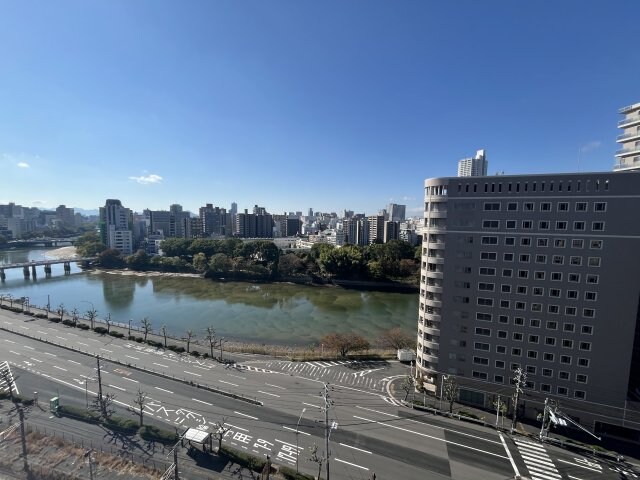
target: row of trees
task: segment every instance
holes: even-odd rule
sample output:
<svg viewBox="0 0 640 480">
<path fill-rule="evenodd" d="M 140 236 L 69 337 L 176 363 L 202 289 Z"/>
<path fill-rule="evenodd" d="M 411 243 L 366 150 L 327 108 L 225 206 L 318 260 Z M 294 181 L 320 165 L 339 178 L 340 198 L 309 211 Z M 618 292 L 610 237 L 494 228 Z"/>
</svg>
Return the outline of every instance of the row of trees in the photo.
<svg viewBox="0 0 640 480">
<path fill-rule="evenodd" d="M 323 347 L 331 351 L 335 351 L 337 355 L 344 357 L 351 353 L 362 352 L 370 349 L 371 345 L 369 341 L 361 335 L 353 333 L 331 333 L 322 337 L 320 341 Z M 398 349 L 409 348 L 415 348 L 416 344 L 414 336 L 409 334 L 400 328 L 393 328 L 382 333 L 377 343 L 384 348 Z"/>
<path fill-rule="evenodd" d="M 239 239 L 194 239 L 172 238 L 163 241 L 161 245 L 164 256 L 149 256 L 142 249 L 129 257 L 122 257 L 117 250 L 107 249 L 94 231 L 82 236 L 75 244 L 81 256 L 98 256 L 98 263 L 105 268 L 130 268 L 136 270 L 153 270 L 203 273 L 210 277 L 227 277 L 241 279 L 251 279 L 255 278 L 273 280 L 280 278 L 303 276 L 359 280 L 375 280 L 401 279 L 417 284 L 419 272 L 420 248 L 415 248 L 406 242 L 397 240 L 365 246 L 348 245 L 338 248 L 330 244 L 318 243 L 307 252 L 282 253 L 272 241 L 260 241 L 244 242 Z"/>
</svg>

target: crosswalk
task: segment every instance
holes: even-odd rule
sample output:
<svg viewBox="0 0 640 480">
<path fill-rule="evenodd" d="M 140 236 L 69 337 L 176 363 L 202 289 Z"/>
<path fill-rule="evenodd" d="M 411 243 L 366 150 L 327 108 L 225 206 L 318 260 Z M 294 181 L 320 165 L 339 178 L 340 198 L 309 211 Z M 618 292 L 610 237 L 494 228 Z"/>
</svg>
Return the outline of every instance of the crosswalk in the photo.
<svg viewBox="0 0 640 480">
<path fill-rule="evenodd" d="M 8 392 L 10 385 L 15 394 L 20 394 L 14 380 L 11 370 L 7 361 L 0 363 L 0 392 Z"/>
<path fill-rule="evenodd" d="M 562 477 L 544 448 L 541 444 L 522 439 L 513 439 L 528 470 L 532 480 L 561 480 Z"/>
</svg>

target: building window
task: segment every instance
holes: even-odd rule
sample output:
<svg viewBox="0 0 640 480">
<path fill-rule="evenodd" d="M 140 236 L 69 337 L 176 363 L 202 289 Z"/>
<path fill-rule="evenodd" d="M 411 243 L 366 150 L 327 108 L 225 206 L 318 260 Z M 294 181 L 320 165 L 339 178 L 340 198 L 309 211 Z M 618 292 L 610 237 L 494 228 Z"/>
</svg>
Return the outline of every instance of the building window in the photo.
<svg viewBox="0 0 640 480">
<path fill-rule="evenodd" d="M 484 245 L 497 245 L 498 243 L 498 237 L 490 236 L 485 236 L 481 237 L 481 243 Z"/>
<path fill-rule="evenodd" d="M 535 262 L 539 264 L 546 264 L 547 260 L 547 256 L 542 254 L 536 254 L 535 258 Z"/>
<path fill-rule="evenodd" d="M 483 365 L 488 365 L 489 363 L 489 359 L 484 357 L 478 357 L 474 356 L 473 358 L 473 362 L 474 364 Z"/>
<path fill-rule="evenodd" d="M 477 305 L 481 306 L 485 306 L 489 307 L 493 306 L 493 300 L 492 298 L 478 297 L 477 300 Z"/>
<path fill-rule="evenodd" d="M 498 229 L 500 224 L 499 220 L 483 220 L 483 225 L 481 226 L 485 229 Z"/>
<path fill-rule="evenodd" d="M 511 351 L 511 355 L 514 356 L 521 356 L 522 352 L 521 348 L 513 347 Z"/>
<path fill-rule="evenodd" d="M 553 362 L 554 360 L 554 354 L 552 353 L 545 352 L 543 356 L 543 360 L 546 361 Z"/>
<path fill-rule="evenodd" d="M 565 248 L 566 244 L 566 240 L 561 238 L 554 240 L 554 247 L 557 248 Z"/>
<path fill-rule="evenodd" d="M 497 253 L 495 252 L 481 252 L 480 257 L 481 260 L 497 261 Z"/>
<path fill-rule="evenodd" d="M 557 305 L 548 305 L 548 307 L 547 309 L 549 314 L 558 314 L 559 312 L 559 306 Z"/>
<path fill-rule="evenodd" d="M 587 202 L 576 202 L 575 207 L 575 211 L 578 212 L 586 212 L 587 210 Z"/>
<path fill-rule="evenodd" d="M 498 201 L 497 203 L 485 202 L 484 205 L 484 211 L 500 211 L 500 204 Z"/>
<path fill-rule="evenodd" d="M 546 276 L 546 272 L 544 271 L 535 271 L 534 276 L 535 280 L 544 280 Z"/>
<path fill-rule="evenodd" d="M 557 207 L 558 209 L 558 211 L 568 211 L 569 209 L 569 204 L 566 202 L 559 202 Z"/>
<path fill-rule="evenodd" d="M 494 382 L 496 383 L 500 383 L 500 384 L 504 383 L 504 376 L 500 375 L 494 375 Z"/>
<path fill-rule="evenodd" d="M 522 263 L 529 263 L 530 259 L 530 255 L 528 254 L 521 254 L 519 257 L 519 261 Z"/>
<path fill-rule="evenodd" d="M 506 331 L 498 330 L 497 333 L 497 337 L 501 339 L 509 338 L 508 337 L 508 333 Z"/>
<path fill-rule="evenodd" d="M 587 301 L 596 301 L 597 299 L 597 293 L 595 292 L 590 291 L 586 291 L 584 295 L 584 299 Z"/>
<path fill-rule="evenodd" d="M 540 204 L 540 210 L 543 211 L 551 211 L 551 203 L 549 202 L 544 202 Z"/>
<path fill-rule="evenodd" d="M 544 288 L 542 287 L 534 287 L 532 291 L 532 294 L 535 296 L 543 296 L 544 294 Z"/>
<path fill-rule="evenodd" d="M 515 244 L 515 237 L 505 237 L 505 245 L 508 246 L 514 246 Z"/>
<path fill-rule="evenodd" d="M 551 391 L 551 386 L 548 384 L 540 384 L 540 390 L 541 392 L 550 393 Z"/>
<path fill-rule="evenodd" d="M 548 368 L 543 368 L 542 371 L 542 376 L 548 377 L 552 377 L 553 375 L 553 370 Z"/>
<path fill-rule="evenodd" d="M 527 270 L 518 270 L 518 278 L 523 279 L 527 279 L 529 275 L 529 271 Z"/>
<path fill-rule="evenodd" d="M 569 273 L 568 277 L 568 281 L 572 283 L 579 283 L 580 281 L 580 274 L 576 273 Z"/>
<path fill-rule="evenodd" d="M 508 324 L 509 322 L 509 317 L 506 315 L 500 315 L 498 321 L 502 324 Z"/>
<path fill-rule="evenodd" d="M 575 380 L 577 383 L 581 383 L 585 384 L 588 383 L 588 376 L 584 374 L 576 374 L 576 376 Z"/>
<path fill-rule="evenodd" d="M 553 298 L 559 298 L 561 295 L 561 290 L 556 288 L 553 288 L 549 289 L 549 296 Z"/>
<path fill-rule="evenodd" d="M 507 210 L 510 211 L 517 211 L 518 204 L 515 202 L 511 202 L 507 204 Z"/>
<path fill-rule="evenodd" d="M 490 350 L 490 346 L 488 343 L 476 342 L 474 344 L 474 349 L 479 350 L 488 351 Z"/>
<path fill-rule="evenodd" d="M 582 239 L 572 239 L 571 243 L 571 247 L 577 249 L 582 249 L 584 246 L 584 240 Z"/>
<path fill-rule="evenodd" d="M 514 341 L 523 341 L 523 334 L 518 332 L 514 332 L 512 337 Z"/>
<path fill-rule="evenodd" d="M 570 265 L 575 266 L 581 266 L 582 264 L 582 257 L 578 256 L 571 256 L 570 259 Z"/>
<path fill-rule="evenodd" d="M 592 274 L 588 274 L 586 277 L 586 283 L 589 284 L 598 284 L 599 282 L 599 275 Z"/>
<path fill-rule="evenodd" d="M 522 223 L 522 229 L 532 229 L 533 227 L 533 221 L 529 220 L 523 220 Z"/>
<path fill-rule="evenodd" d="M 607 207 L 607 206 L 606 202 L 595 202 L 594 205 L 594 211 L 597 212 L 605 212 Z"/>
<path fill-rule="evenodd" d="M 601 241 L 603 240 L 591 240 L 590 243 L 590 249 L 602 249 L 603 242 Z"/>
<path fill-rule="evenodd" d="M 565 315 L 574 316 L 576 316 L 577 312 L 577 308 L 575 307 L 571 307 L 567 306 L 566 308 L 565 306 Z"/>
<path fill-rule="evenodd" d="M 580 399 L 582 400 L 586 399 L 586 391 L 576 390 L 574 392 L 574 396 L 576 399 Z"/>
<path fill-rule="evenodd" d="M 601 263 L 601 261 L 600 257 L 589 257 L 588 262 L 588 266 L 591 267 L 600 267 Z"/>
<path fill-rule="evenodd" d="M 549 230 L 550 228 L 550 222 L 546 220 L 540 220 L 539 223 L 538 228 L 541 230 Z"/>
<path fill-rule="evenodd" d="M 561 265 L 564 264 L 564 256 L 560 255 L 553 255 L 552 258 L 552 263 L 557 265 Z"/>
<path fill-rule="evenodd" d="M 512 253 L 504 253 L 503 256 L 503 261 L 505 261 L 512 262 L 514 259 L 514 254 Z"/>
<path fill-rule="evenodd" d="M 500 302 L 500 308 L 502 308 L 506 309 L 510 308 L 510 301 L 508 300 L 501 299 Z"/>
<path fill-rule="evenodd" d="M 535 328 L 540 328 L 541 324 L 541 321 L 538 319 L 530 319 L 530 327 Z"/>
<path fill-rule="evenodd" d="M 593 333 L 593 326 L 589 325 L 582 325 L 581 329 L 581 333 L 584 334 L 592 335 Z"/>
<path fill-rule="evenodd" d="M 537 246 L 540 247 L 548 247 L 549 242 L 548 238 L 538 238 L 537 241 Z"/>
<path fill-rule="evenodd" d="M 527 293 L 527 286 L 523 286 L 519 285 L 518 287 L 517 285 L 516 293 L 519 294 L 526 295 Z"/>
<path fill-rule="evenodd" d="M 512 288 L 511 285 L 507 284 L 502 284 L 501 287 L 501 292 L 504 293 L 511 293 Z"/>
<path fill-rule="evenodd" d="M 485 380 L 488 378 L 488 374 L 484 372 L 481 372 L 473 370 L 472 373 L 472 377 L 475 378 Z"/>
<path fill-rule="evenodd" d="M 557 387 L 557 394 L 563 396 L 567 396 L 568 394 L 568 389 L 565 387 L 559 387 L 561 386 Z"/>
<path fill-rule="evenodd" d="M 580 342 L 579 347 L 580 350 L 586 351 L 590 351 L 591 349 L 591 343 L 589 342 Z"/>
<path fill-rule="evenodd" d="M 495 276 L 496 274 L 496 270 L 495 268 L 487 267 L 480 267 L 479 270 L 479 275 L 488 276 Z"/>
<path fill-rule="evenodd" d="M 573 323 L 564 323 L 563 326 L 563 331 L 573 333 L 575 330 L 575 324 Z"/>
<path fill-rule="evenodd" d="M 572 357 L 567 355 L 561 355 L 560 358 L 560 363 L 570 365 L 572 361 Z"/>
<path fill-rule="evenodd" d="M 497 345 L 496 348 L 496 353 L 501 354 L 506 354 L 507 349 L 506 346 L 502 345 Z"/>
<path fill-rule="evenodd" d="M 526 310 L 526 302 L 517 301 L 516 303 L 515 301 L 515 309 L 518 310 Z"/>
<path fill-rule="evenodd" d="M 570 373 L 565 371 L 560 371 L 558 377 L 561 380 L 570 380 Z"/>
<path fill-rule="evenodd" d="M 480 282 L 478 284 L 478 290 L 483 291 L 494 291 L 495 287 L 495 284 L 492 283 Z"/>
<path fill-rule="evenodd" d="M 554 337 L 545 337 L 545 345 L 551 346 L 555 346 L 556 342 L 556 338 Z"/>
<path fill-rule="evenodd" d="M 586 358 L 579 358 L 578 361 L 578 366 L 582 367 L 586 367 L 588 368 L 590 364 L 590 360 Z"/>
<path fill-rule="evenodd" d="M 586 229 L 585 222 L 583 221 L 574 221 L 573 225 L 573 229 L 576 231 L 583 231 Z"/>
<path fill-rule="evenodd" d="M 531 306 L 531 311 L 534 312 L 541 312 L 542 310 L 542 304 L 538 303 L 532 303 Z"/>
<path fill-rule="evenodd" d="M 514 317 L 514 325 L 520 326 L 524 326 L 524 318 L 522 317 Z"/>
<path fill-rule="evenodd" d="M 592 222 L 592 230 L 600 232 L 605 230 L 605 223 L 602 221 L 594 221 L 596 222 Z"/>
<path fill-rule="evenodd" d="M 535 344 L 539 343 L 539 337 L 538 335 L 534 335 L 530 334 L 528 338 L 529 343 L 533 343 Z"/>
<path fill-rule="evenodd" d="M 560 272 L 552 272 L 551 275 L 551 281 L 562 281 L 562 273 Z"/>
<path fill-rule="evenodd" d="M 477 312 L 476 315 L 476 320 L 482 321 L 486 321 L 491 322 L 492 320 L 492 314 Z"/>
<path fill-rule="evenodd" d="M 547 321 L 546 326 L 547 329 L 552 330 L 557 330 L 557 322 L 555 321 Z"/>
<path fill-rule="evenodd" d="M 475 329 L 475 333 L 476 335 L 487 336 L 491 336 L 491 331 L 490 329 L 477 327 Z"/>
<path fill-rule="evenodd" d="M 534 211 L 534 203 L 532 202 L 525 202 L 523 205 L 523 211 Z"/>
<path fill-rule="evenodd" d="M 531 246 L 531 238 L 527 237 L 522 237 L 520 241 L 520 245 L 523 246 Z"/>
<path fill-rule="evenodd" d="M 588 308 L 584 308 L 583 311 L 583 316 L 586 318 L 594 318 L 595 316 L 595 309 Z"/>
<path fill-rule="evenodd" d="M 505 277 L 512 277 L 513 273 L 512 269 L 502 269 L 502 276 Z"/>
<path fill-rule="evenodd" d="M 566 348 L 570 349 L 573 348 L 573 341 L 569 339 L 563 339 L 562 342 L 562 348 Z"/>
</svg>

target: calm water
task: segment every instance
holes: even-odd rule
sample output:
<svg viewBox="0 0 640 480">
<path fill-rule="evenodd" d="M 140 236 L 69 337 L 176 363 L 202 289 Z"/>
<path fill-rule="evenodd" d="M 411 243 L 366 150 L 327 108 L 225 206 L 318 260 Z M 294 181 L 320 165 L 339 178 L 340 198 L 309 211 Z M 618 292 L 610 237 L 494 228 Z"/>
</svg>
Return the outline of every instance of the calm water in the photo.
<svg viewBox="0 0 640 480">
<path fill-rule="evenodd" d="M 317 342 L 326 332 L 358 332 L 373 341 L 384 330 L 398 326 L 413 334 L 415 330 L 418 302 L 418 294 L 349 291 L 331 287 L 315 287 L 285 284 L 270 284 L 256 285 L 238 282 L 218 283 L 198 278 L 137 276 L 129 276 L 107 273 L 83 272 L 73 263 L 71 276 L 64 276 L 62 265 L 54 265 L 51 278 L 45 278 L 43 267 L 38 268 L 38 278 L 25 280 L 20 269 L 6 270 L 7 279 L 0 287 L 0 294 L 10 293 L 15 297 L 29 297 L 31 304 L 46 305 L 48 295 L 52 310 L 62 303 L 68 311 L 74 307 L 85 313 L 93 303 L 100 318 L 110 312 L 114 321 L 125 323 L 131 318 L 136 325 L 145 315 L 151 319 L 155 331 L 164 323 L 173 334 L 182 335 L 190 328 L 202 335 L 206 326 L 213 325 L 219 335 L 240 341 L 294 345 L 305 345 Z M 0 250 L 0 264 L 44 259 L 47 253 L 47 249 L 34 250 Z"/>
</svg>

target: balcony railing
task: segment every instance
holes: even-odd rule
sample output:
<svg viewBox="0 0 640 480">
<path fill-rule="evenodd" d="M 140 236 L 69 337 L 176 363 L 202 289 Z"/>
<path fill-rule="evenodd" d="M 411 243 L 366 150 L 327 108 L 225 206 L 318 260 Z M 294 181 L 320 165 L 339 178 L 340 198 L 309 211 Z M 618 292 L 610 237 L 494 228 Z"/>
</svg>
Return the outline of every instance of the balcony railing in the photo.
<svg viewBox="0 0 640 480">
<path fill-rule="evenodd" d="M 635 147 L 626 148 L 616 151 L 615 155 L 618 156 L 626 156 L 636 154 L 636 153 L 640 154 L 640 146 L 633 146 Z"/>
<path fill-rule="evenodd" d="M 628 133 L 617 136 L 616 140 L 619 141 L 621 141 L 629 139 L 636 137 L 640 137 L 640 131 L 636 131 L 638 132 Z"/>
<path fill-rule="evenodd" d="M 636 116 L 628 117 L 624 119 L 623 119 L 618 122 L 618 127 L 622 127 L 628 125 L 629 125 L 640 122 L 640 115 Z"/>
</svg>

